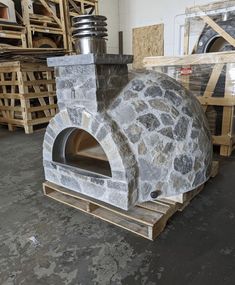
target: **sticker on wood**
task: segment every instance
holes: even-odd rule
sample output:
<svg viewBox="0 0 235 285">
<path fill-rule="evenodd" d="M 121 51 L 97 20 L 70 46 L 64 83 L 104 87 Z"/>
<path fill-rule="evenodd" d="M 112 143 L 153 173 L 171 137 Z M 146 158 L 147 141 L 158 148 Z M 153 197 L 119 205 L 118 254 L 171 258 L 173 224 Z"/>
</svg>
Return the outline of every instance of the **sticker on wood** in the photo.
<svg viewBox="0 0 235 285">
<path fill-rule="evenodd" d="M 147 27 L 134 28 L 133 31 L 133 53 L 134 57 L 133 68 L 137 69 L 142 68 L 143 68 L 143 59 L 148 56 L 155 56 L 160 55 L 158 56 L 164 55 L 164 25 L 162 24 L 157 24 L 159 25 L 145 26 Z"/>
</svg>

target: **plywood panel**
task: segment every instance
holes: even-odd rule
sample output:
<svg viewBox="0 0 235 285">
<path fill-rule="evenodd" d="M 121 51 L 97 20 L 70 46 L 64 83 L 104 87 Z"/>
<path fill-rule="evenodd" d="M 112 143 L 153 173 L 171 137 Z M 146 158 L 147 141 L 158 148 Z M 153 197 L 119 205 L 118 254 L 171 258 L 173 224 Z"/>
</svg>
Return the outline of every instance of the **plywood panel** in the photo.
<svg viewBox="0 0 235 285">
<path fill-rule="evenodd" d="M 139 68 L 143 68 L 143 59 L 147 56 L 153 56 L 160 55 L 158 56 L 164 55 L 164 26 L 163 24 L 159 24 L 157 25 L 147 26 L 133 29 L 133 53 L 134 57 L 133 68 L 137 69 Z"/>
</svg>

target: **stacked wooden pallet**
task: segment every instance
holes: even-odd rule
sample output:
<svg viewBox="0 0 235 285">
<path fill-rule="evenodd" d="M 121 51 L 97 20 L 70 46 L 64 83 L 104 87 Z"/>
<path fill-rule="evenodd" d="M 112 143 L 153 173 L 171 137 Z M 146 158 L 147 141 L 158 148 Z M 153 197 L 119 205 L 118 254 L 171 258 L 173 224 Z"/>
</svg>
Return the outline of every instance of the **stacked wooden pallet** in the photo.
<svg viewBox="0 0 235 285">
<path fill-rule="evenodd" d="M 56 103 L 55 82 L 53 69 L 47 67 L 46 63 L 33 63 L 18 61 L 10 61 L 8 62 L 1 62 L 0 67 L 0 124 L 7 124 L 9 129 L 12 130 L 16 127 L 23 127 L 27 134 L 32 133 L 34 126 L 48 123 L 52 117 L 56 114 L 57 107 Z"/>
<path fill-rule="evenodd" d="M 21 0 L 21 5 L 14 11 L 14 6 L 11 6 L 11 14 L 14 12 L 14 20 L 13 22 L 8 19 L 0 19 L 0 45 L 5 47 L 4 42 L 9 45 L 22 47 L 25 48 L 42 48 L 46 49 L 51 48 L 61 48 L 69 52 L 73 51 L 72 27 L 71 22 L 72 17 L 87 14 L 98 14 L 98 0 L 52 0 L 48 1 L 42 0 Z"/>
<path fill-rule="evenodd" d="M 49 0 L 51 1 L 39 0 L 32 1 L 26 0 L 22 0 L 22 13 L 23 23 L 27 30 L 28 48 L 37 47 L 46 48 L 50 47 L 55 48 L 55 47 L 67 49 L 67 42 L 65 20 L 64 7 L 63 0 Z"/>
<path fill-rule="evenodd" d="M 41 55 L 44 60 L 49 48 L 51 52 L 48 56 L 55 56 L 62 50 L 66 52 L 73 52 L 73 45 L 71 27 L 71 17 L 80 15 L 98 13 L 98 0 L 52 0 L 48 1 L 42 0 L 20 0 L 17 7 L 18 13 L 14 8 L 13 2 L 9 2 L 8 12 L 0 22 L 0 57 L 1 61 L 0 74 L 0 124 L 7 124 L 9 129 L 12 130 L 16 127 L 23 127 L 26 133 L 32 133 L 34 126 L 46 123 L 56 114 L 56 104 L 55 83 L 53 70 L 46 67 L 46 62 L 34 63 L 29 63 L 28 59 L 28 52 L 32 58 L 33 53 L 38 59 Z M 4 62 L 1 60 L 5 58 Z"/>
</svg>

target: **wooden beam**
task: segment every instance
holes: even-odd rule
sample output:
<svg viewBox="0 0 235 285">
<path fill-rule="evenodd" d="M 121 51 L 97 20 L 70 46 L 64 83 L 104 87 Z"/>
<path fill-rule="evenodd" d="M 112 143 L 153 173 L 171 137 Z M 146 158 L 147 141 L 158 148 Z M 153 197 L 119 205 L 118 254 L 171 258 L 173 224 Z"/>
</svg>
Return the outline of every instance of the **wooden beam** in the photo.
<svg viewBox="0 0 235 285">
<path fill-rule="evenodd" d="M 231 137 L 232 137 L 233 128 L 234 110 L 234 106 L 224 106 L 223 109 L 222 129 L 222 135 L 227 135 Z M 233 64 L 229 64 L 228 63 L 226 72 L 225 91 L 224 98 L 226 98 L 229 96 L 231 96 L 231 93 L 234 87 L 234 82 L 231 77 L 231 70 L 234 70 L 235 65 Z M 232 150 L 232 143 L 227 147 L 222 145 L 220 149 L 220 154 L 225 156 L 229 156 L 231 154 Z"/>
<path fill-rule="evenodd" d="M 81 9 L 77 6 L 73 0 L 68 0 L 71 5 L 78 14 L 81 14 Z"/>
<path fill-rule="evenodd" d="M 37 0 L 40 1 L 43 6 L 47 9 L 50 14 L 59 26 L 62 28 L 62 24 L 60 20 L 54 12 L 46 2 L 45 0 Z"/>
<path fill-rule="evenodd" d="M 190 30 L 190 21 L 187 19 L 186 19 L 184 27 L 184 55 L 188 55 L 189 53 L 189 46 Z"/>
<path fill-rule="evenodd" d="M 213 20 L 208 16 L 204 16 L 200 17 L 202 18 L 205 23 L 206 23 L 215 31 L 231 45 L 234 47 L 235 47 L 235 39 L 223 29 Z"/>
<path fill-rule="evenodd" d="M 205 90 L 204 93 L 203 97 L 211 97 L 214 91 L 224 66 L 224 64 L 216 64 L 213 68 L 210 78 L 208 82 Z"/>
<path fill-rule="evenodd" d="M 229 146 L 232 144 L 232 137 L 228 135 L 223 135 L 219 136 L 212 136 L 212 141 L 214 145 L 219 145 L 228 147 Z"/>
<path fill-rule="evenodd" d="M 196 54 L 181 56 L 159 56 L 145 57 L 143 61 L 146 68 L 165 66 L 182 66 L 187 65 L 185 66 L 191 65 L 208 64 L 229 63 L 233 63 L 235 60 L 234 61 L 235 55 L 235 51 L 230 51 L 232 52 L 218 52 L 214 53 Z"/>
<path fill-rule="evenodd" d="M 185 13 L 186 11 L 186 15 L 192 16 L 189 14 L 197 14 L 199 10 L 200 10 L 206 13 L 213 11 L 215 13 L 217 13 L 217 10 L 223 9 L 227 9 L 232 7 L 235 6 L 235 1 L 233 0 L 222 0 L 224 1 L 220 1 L 209 3 L 210 4 L 191 6 L 193 7 L 187 7 Z"/>
<path fill-rule="evenodd" d="M 196 97 L 201 104 L 201 105 L 212 106 L 235 106 L 235 100 L 234 96 L 230 96 L 225 98 L 224 97 L 218 98 L 220 97 L 208 97 L 198 96 Z"/>
</svg>

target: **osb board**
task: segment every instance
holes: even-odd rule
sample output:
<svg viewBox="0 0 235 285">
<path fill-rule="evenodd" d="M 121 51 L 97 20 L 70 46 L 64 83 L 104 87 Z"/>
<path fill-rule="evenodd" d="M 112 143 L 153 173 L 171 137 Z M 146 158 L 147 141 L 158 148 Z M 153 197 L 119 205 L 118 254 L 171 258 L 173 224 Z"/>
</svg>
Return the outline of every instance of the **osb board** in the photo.
<svg viewBox="0 0 235 285">
<path fill-rule="evenodd" d="M 133 29 L 133 53 L 134 57 L 133 68 L 136 69 L 143 68 L 143 59 L 148 56 L 160 56 L 164 55 L 164 24 L 159 24 L 157 25 L 147 26 Z"/>
</svg>

